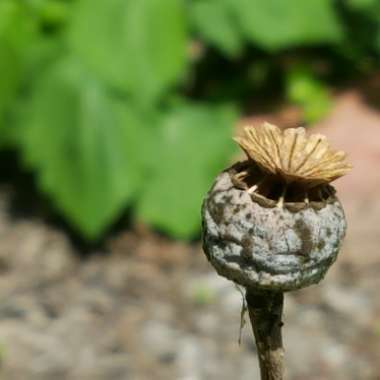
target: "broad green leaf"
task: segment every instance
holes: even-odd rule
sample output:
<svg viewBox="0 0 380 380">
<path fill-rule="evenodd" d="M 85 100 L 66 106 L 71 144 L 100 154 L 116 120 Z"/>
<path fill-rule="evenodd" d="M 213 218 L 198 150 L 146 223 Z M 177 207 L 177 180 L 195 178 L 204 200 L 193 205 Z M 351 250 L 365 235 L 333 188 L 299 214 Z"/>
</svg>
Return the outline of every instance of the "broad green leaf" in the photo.
<svg viewBox="0 0 380 380">
<path fill-rule="evenodd" d="M 74 60 L 67 59 L 52 67 L 35 86 L 26 117 L 23 118 L 21 148 L 27 163 L 37 172 L 41 190 L 49 194 L 55 204 L 71 223 L 78 228 L 86 238 L 92 239 L 97 237 L 131 199 L 138 188 L 141 176 L 138 167 L 139 161 L 140 131 L 144 128 L 134 110 L 130 105 L 111 96 L 102 85 L 91 76 Z"/>
<path fill-rule="evenodd" d="M 233 125 L 236 116 L 234 110 L 229 107 L 217 107 L 210 105 L 179 105 L 169 110 L 167 114 L 163 116 L 159 129 L 160 133 L 156 143 L 156 148 L 153 152 L 155 161 L 151 176 L 146 178 L 145 189 L 142 193 L 137 207 L 138 217 L 144 221 L 178 238 L 191 238 L 199 231 L 200 223 L 200 211 L 202 199 L 208 189 L 211 185 L 214 177 L 228 163 L 235 146 L 231 138 Z"/>
<path fill-rule="evenodd" d="M 142 103 L 147 104 L 157 99 L 170 86 L 175 85 L 183 74 L 186 63 L 186 32 L 184 14 L 180 0 L 81 0 L 73 10 L 72 21 L 68 36 L 69 44 L 86 65 L 111 84 L 131 94 Z"/>
<path fill-rule="evenodd" d="M 235 7 L 235 11 L 240 21 L 241 26 L 246 35 L 252 42 L 265 49 L 272 50 L 282 49 L 300 45 L 307 45 L 319 43 L 332 43 L 339 42 L 342 37 L 342 29 L 334 8 L 334 2 L 330 0 L 255 0 L 230 0 Z"/>
<path fill-rule="evenodd" d="M 207 42 L 216 47 L 229 56 L 237 56 L 241 51 L 243 43 L 241 34 L 239 29 L 230 4 L 225 0 L 202 0 L 198 1 L 190 2 L 190 18 L 196 32 Z"/>
</svg>

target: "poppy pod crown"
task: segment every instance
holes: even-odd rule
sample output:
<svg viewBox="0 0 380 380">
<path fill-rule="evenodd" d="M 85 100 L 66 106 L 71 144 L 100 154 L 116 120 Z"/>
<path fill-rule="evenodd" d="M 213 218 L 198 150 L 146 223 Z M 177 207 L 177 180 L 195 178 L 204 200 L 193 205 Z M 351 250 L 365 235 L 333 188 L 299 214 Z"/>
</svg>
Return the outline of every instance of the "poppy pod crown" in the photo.
<svg viewBox="0 0 380 380">
<path fill-rule="evenodd" d="M 322 184 L 326 184 L 344 175 L 351 169 L 351 165 L 346 163 L 346 154 L 342 151 L 336 151 L 331 148 L 325 136 L 318 134 L 313 134 L 307 136 L 304 128 L 290 128 L 283 130 L 269 123 L 264 123 L 263 125 L 256 127 L 249 126 L 244 128 L 244 134 L 240 137 L 234 139 L 245 152 L 249 159 L 259 166 L 264 172 L 277 177 L 287 183 L 299 182 L 303 184 L 307 187 L 312 187 Z"/>
</svg>

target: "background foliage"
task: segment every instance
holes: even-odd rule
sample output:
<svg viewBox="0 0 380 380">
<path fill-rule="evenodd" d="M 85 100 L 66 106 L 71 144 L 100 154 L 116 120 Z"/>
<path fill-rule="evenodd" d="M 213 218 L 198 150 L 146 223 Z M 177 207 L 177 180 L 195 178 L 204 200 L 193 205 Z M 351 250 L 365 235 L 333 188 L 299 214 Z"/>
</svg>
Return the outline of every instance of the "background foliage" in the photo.
<svg viewBox="0 0 380 380">
<path fill-rule="evenodd" d="M 88 239 L 97 239 L 125 210 L 131 210 L 134 218 L 178 238 L 192 238 L 198 234 L 200 201 L 214 175 L 229 162 L 235 151 L 230 139 L 234 123 L 250 102 L 263 101 L 270 93 L 302 107 L 305 122 L 313 122 L 323 116 L 331 106 L 328 85 L 370 73 L 377 68 L 380 51 L 380 4 L 378 0 L 349 0 L 345 1 L 315 0 L 86 0 L 0 0 L 0 149 L 16 151 L 26 168 L 34 173 L 40 191 L 50 198 L 54 206 L 78 232 Z"/>
</svg>

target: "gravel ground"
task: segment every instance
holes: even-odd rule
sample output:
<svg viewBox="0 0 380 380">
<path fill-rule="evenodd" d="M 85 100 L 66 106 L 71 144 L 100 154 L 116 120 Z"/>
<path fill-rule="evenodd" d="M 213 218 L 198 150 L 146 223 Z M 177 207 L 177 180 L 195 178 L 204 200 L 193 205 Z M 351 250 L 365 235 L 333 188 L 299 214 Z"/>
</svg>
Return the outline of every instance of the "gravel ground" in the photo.
<svg viewBox="0 0 380 380">
<path fill-rule="evenodd" d="M 9 190 L 1 190 L 0 198 L 0 377 L 9 380 L 151 380 L 246 380 L 259 379 L 257 358 L 249 323 L 243 329 L 241 346 L 238 342 L 242 299 L 239 292 L 231 283 L 216 275 L 205 259 L 197 242 L 192 245 L 176 243 L 146 231 L 122 232 L 110 238 L 102 249 L 96 249 L 84 258 L 62 229 L 52 226 L 36 216 L 15 216 L 9 209 Z M 371 142 L 376 139 L 375 151 L 363 146 L 359 157 L 365 152 L 370 158 L 366 173 L 361 160 L 360 172 L 342 184 L 340 189 L 349 219 L 349 231 L 346 244 L 334 266 L 320 285 L 286 295 L 284 337 L 286 356 L 287 378 L 295 380 L 380 380 L 380 259 L 379 252 L 380 198 L 377 194 L 380 184 L 376 182 L 369 187 L 362 186 L 365 176 L 374 171 L 374 163 L 380 163 L 380 115 L 368 116 L 369 110 L 353 95 L 347 94 L 337 102 L 337 111 L 330 117 L 335 121 L 355 109 L 353 101 L 362 120 L 367 116 L 377 127 L 371 129 Z M 354 152 L 354 165 L 357 160 Z"/>
</svg>

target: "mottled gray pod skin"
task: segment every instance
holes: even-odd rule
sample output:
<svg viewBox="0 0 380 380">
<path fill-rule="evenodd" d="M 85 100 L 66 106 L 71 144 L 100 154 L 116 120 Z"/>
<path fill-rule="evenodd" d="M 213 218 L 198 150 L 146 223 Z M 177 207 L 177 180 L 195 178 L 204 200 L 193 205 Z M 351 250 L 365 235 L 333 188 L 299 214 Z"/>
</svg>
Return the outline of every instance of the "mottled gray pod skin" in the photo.
<svg viewBox="0 0 380 380">
<path fill-rule="evenodd" d="M 246 190 L 240 189 L 233 184 L 231 170 L 226 170 L 219 175 L 204 201 L 202 209 L 203 242 L 204 250 L 209 260 L 219 274 L 247 288 L 277 291 L 288 291 L 301 288 L 317 283 L 323 278 L 331 264 L 335 261 L 346 230 L 346 222 L 343 209 L 338 199 L 332 194 L 323 202 L 304 204 L 304 207 L 293 208 L 286 202 L 282 208 L 268 201 L 268 205 L 260 195 L 250 195 Z"/>
</svg>

